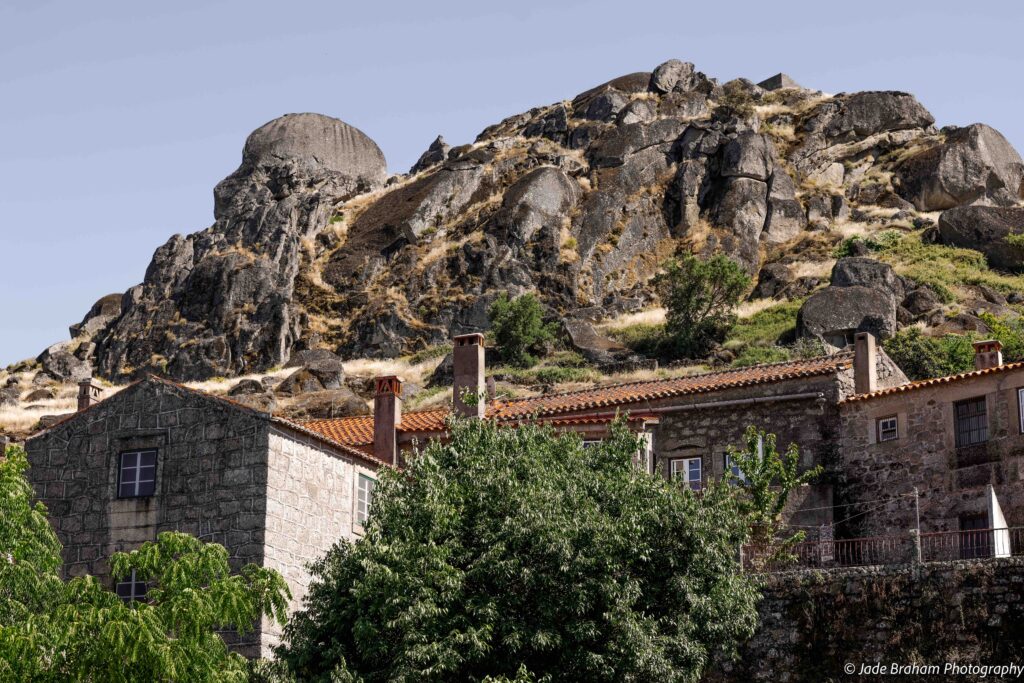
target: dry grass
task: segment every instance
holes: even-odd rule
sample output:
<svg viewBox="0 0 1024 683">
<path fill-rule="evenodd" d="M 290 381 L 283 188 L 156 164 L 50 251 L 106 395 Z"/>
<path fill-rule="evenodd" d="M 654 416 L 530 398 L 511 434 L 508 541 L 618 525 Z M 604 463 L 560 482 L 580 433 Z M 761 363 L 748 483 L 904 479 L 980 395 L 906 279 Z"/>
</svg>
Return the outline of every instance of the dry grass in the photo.
<svg viewBox="0 0 1024 683">
<path fill-rule="evenodd" d="M 442 361 L 444 357 L 440 357 L 413 364 L 405 359 L 359 359 L 344 362 L 346 374 L 358 377 L 375 377 L 391 375 L 397 375 L 407 382 L 423 385 L 428 377 Z"/>
<path fill-rule="evenodd" d="M 824 278 L 829 276 L 836 262 L 836 259 L 828 259 L 821 261 L 812 261 L 797 263 L 791 270 L 793 278 L 812 277 Z"/>
<path fill-rule="evenodd" d="M 640 324 L 651 325 L 661 324 L 665 322 L 666 316 L 666 309 L 659 307 L 644 310 L 639 312 L 622 314 L 606 321 L 598 326 L 602 329 L 612 329 L 631 326 Z"/>
</svg>

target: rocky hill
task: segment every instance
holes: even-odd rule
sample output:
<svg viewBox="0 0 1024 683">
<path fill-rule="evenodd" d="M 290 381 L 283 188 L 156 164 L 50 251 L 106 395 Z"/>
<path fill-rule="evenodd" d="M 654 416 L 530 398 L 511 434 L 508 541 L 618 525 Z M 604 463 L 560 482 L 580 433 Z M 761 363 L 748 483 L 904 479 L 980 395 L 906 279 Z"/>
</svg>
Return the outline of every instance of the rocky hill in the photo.
<svg viewBox="0 0 1024 683">
<path fill-rule="evenodd" d="M 71 329 L 72 339 L 45 350 L 37 362 L 52 377 L 69 381 L 91 373 L 120 382 L 150 370 L 186 381 L 263 372 L 285 365 L 301 351 L 330 350 L 344 359 L 398 357 L 443 344 L 457 333 L 487 329 L 486 309 L 497 293 L 535 291 L 591 361 L 617 348 L 598 331 L 656 305 L 648 281 L 665 258 L 679 252 L 727 253 L 754 275 L 756 307 L 784 321 L 764 334 L 749 329 L 744 344 L 776 344 L 778 331 L 792 329 L 840 346 L 853 329 L 873 329 L 884 337 L 909 324 L 944 330 L 980 329 L 979 308 L 1013 316 L 1021 282 L 1014 273 L 1024 264 L 1024 162 L 1000 133 L 983 124 L 943 129 L 912 95 L 898 91 L 830 95 L 801 87 L 783 74 L 757 85 L 741 78 L 723 84 L 674 59 L 651 71 L 624 75 L 566 100 L 518 114 L 485 129 L 473 143 L 451 147 L 438 137 L 408 174 L 388 176 L 382 151 L 366 135 L 339 120 L 316 114 L 288 114 L 255 130 L 245 143 L 241 166 L 215 187 L 215 223 L 199 233 L 174 236 L 156 251 L 142 283 L 102 299 Z"/>
</svg>

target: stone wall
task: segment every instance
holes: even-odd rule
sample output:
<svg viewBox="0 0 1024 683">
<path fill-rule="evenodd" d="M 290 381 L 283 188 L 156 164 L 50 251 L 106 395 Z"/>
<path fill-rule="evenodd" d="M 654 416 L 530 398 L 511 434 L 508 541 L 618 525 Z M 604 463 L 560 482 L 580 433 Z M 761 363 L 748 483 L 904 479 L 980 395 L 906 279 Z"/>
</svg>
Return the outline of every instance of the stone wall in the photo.
<svg viewBox="0 0 1024 683">
<path fill-rule="evenodd" d="M 268 422 L 255 412 L 158 381 L 146 379 L 29 440 L 26 445 L 31 466 L 28 475 L 37 495 L 48 508 L 50 520 L 64 548 L 64 571 L 67 576 L 95 575 L 112 587 L 108 558 L 115 552 L 132 550 L 164 531 L 182 531 L 226 546 L 234 570 L 248 563 L 263 563 L 266 504 Z M 146 498 L 117 499 L 119 456 L 124 451 L 141 448 L 157 449 L 156 495 Z M 255 642 L 259 633 L 249 635 L 245 642 Z"/>
<path fill-rule="evenodd" d="M 1024 369 L 1017 369 L 841 404 L 842 439 L 837 470 L 836 504 L 843 505 L 843 517 L 852 517 L 842 532 L 849 537 L 904 532 L 916 524 L 912 488 L 918 488 L 922 532 L 958 530 L 960 516 L 985 514 L 987 484 L 992 484 L 1010 526 L 1024 525 L 1024 443 L 1016 390 L 1024 386 Z M 976 449 L 972 457 L 990 461 L 966 465 L 958 457 L 955 441 L 953 403 L 961 400 L 985 395 L 989 430 L 989 442 Z M 876 419 L 896 415 L 899 439 L 878 442 Z"/>
<path fill-rule="evenodd" d="M 296 432 L 285 433 L 275 426 L 270 431 L 264 566 L 280 571 L 287 581 L 292 593 L 290 611 L 297 609 L 306 593 L 310 579 L 308 568 L 310 562 L 321 557 L 340 539 L 353 539 L 363 533 L 361 527 L 355 523 L 356 477 L 360 473 L 376 478 L 373 469 L 328 447 L 323 443 Z M 264 622 L 264 656 L 269 656 L 268 647 L 275 642 L 281 631 L 275 623 Z"/>
<path fill-rule="evenodd" d="M 1004 680 L 994 676 L 960 676 L 944 669 L 946 663 L 1004 665 L 1022 662 L 1020 653 L 1024 647 L 1024 557 L 994 560 L 862 568 L 828 572 L 796 572 L 766 577 L 760 607 L 761 624 L 755 636 L 741 648 L 739 661 L 714 663 L 703 678 L 706 683 L 748 683 L 759 681 L 802 683 L 865 680 L 931 681 L 944 680 Z M 939 673 L 919 670 L 919 675 L 860 674 L 862 664 L 939 665 Z M 848 663 L 855 666 L 854 675 L 848 675 L 843 668 Z"/>
<path fill-rule="evenodd" d="M 784 451 L 791 442 L 800 447 L 802 470 L 828 462 L 834 457 L 839 418 L 836 406 L 842 385 L 834 376 L 821 376 L 719 392 L 701 398 L 692 409 L 662 415 L 655 436 L 655 466 L 665 477 L 669 476 L 669 463 L 674 458 L 701 457 L 704 480 L 723 478 L 726 449 L 730 446 L 743 448 L 745 430 L 752 425 L 777 435 L 778 450 Z M 794 515 L 791 520 L 795 524 L 819 525 L 831 522 L 830 480 L 824 478 L 794 495 L 794 501 L 801 508 L 827 508 Z M 754 398 L 761 402 L 740 405 L 728 404 L 717 407 L 709 402 L 741 401 Z M 795 397 L 804 394 L 821 394 L 821 397 Z"/>
</svg>

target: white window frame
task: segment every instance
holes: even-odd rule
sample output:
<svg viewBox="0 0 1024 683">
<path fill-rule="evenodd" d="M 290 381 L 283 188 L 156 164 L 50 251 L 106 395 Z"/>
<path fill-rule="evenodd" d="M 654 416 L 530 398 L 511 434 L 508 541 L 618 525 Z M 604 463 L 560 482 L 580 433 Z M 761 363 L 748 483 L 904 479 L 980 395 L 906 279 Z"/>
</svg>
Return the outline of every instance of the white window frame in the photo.
<svg viewBox="0 0 1024 683">
<path fill-rule="evenodd" d="M 1020 434 L 1024 434 L 1024 387 L 1017 389 L 1018 405 L 1018 411 Z"/>
<path fill-rule="evenodd" d="M 589 448 L 600 445 L 604 441 L 601 439 L 583 439 L 582 444 L 583 448 Z"/>
<path fill-rule="evenodd" d="M 118 459 L 117 498 L 124 499 L 150 497 L 156 495 L 156 484 L 158 453 L 156 449 L 140 449 L 121 452 Z M 153 465 L 144 467 L 141 464 L 143 455 L 153 455 Z M 145 493 L 140 493 L 143 484 L 153 484 L 153 492 Z M 152 478 L 142 478 L 142 469 L 151 469 Z M 124 488 L 126 484 L 130 487 L 129 492 L 124 494 Z M 125 476 L 127 471 L 132 477 L 126 481 Z M 131 464 L 127 464 L 128 458 L 133 458 Z"/>
<path fill-rule="evenodd" d="M 145 602 L 148 591 L 148 587 L 145 581 L 138 578 L 136 570 L 132 569 L 129 576 L 124 580 L 117 583 L 115 587 L 115 592 L 119 598 L 127 604 L 134 602 Z M 121 587 L 128 587 L 127 595 L 121 595 Z"/>
<path fill-rule="evenodd" d="M 745 483 L 748 481 L 747 476 L 734 462 L 730 453 L 726 452 L 723 456 L 724 471 L 727 473 L 731 472 L 734 476 L 733 482 L 737 481 Z M 763 452 L 759 443 L 759 455 L 763 456 Z"/>
<path fill-rule="evenodd" d="M 670 477 L 673 481 L 678 480 L 682 481 L 686 486 L 692 490 L 701 490 L 703 481 L 703 467 L 702 458 L 698 456 L 690 457 L 674 458 L 670 460 Z M 693 478 L 694 471 L 698 477 Z M 690 465 L 697 464 L 695 469 Z"/>
<path fill-rule="evenodd" d="M 357 473 L 356 489 L 355 512 L 355 524 L 361 527 L 364 526 L 367 520 L 372 506 L 373 494 L 376 485 L 376 481 L 374 478 L 362 473 Z"/>
<path fill-rule="evenodd" d="M 888 415 L 876 419 L 876 440 L 881 443 L 898 440 L 900 437 L 898 415 Z M 891 421 L 891 429 L 884 428 L 882 423 L 887 423 Z M 883 437 L 888 431 L 892 436 L 887 437 Z"/>
</svg>

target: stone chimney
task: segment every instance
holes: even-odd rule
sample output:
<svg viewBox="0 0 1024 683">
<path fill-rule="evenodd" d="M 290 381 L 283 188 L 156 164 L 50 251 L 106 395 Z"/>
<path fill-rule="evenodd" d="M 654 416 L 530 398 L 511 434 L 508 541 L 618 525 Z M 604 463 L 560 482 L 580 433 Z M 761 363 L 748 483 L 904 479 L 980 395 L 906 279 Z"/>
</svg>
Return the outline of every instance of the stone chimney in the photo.
<svg viewBox="0 0 1024 683">
<path fill-rule="evenodd" d="M 975 353 L 975 357 L 974 361 L 975 369 L 979 370 L 1001 366 L 1003 362 L 1001 350 L 1003 345 L 997 340 L 974 341 L 973 345 Z"/>
<path fill-rule="evenodd" d="M 877 389 L 876 341 L 874 336 L 866 332 L 860 332 L 855 334 L 854 351 L 854 385 L 856 394 L 870 393 Z"/>
<path fill-rule="evenodd" d="M 82 411 L 99 402 L 102 391 L 102 387 L 91 377 L 79 382 L 77 411 Z"/>
<path fill-rule="evenodd" d="M 376 386 L 374 402 L 374 445 L 373 450 L 375 457 L 387 463 L 396 465 L 398 453 L 397 428 L 401 422 L 402 394 L 402 380 L 396 376 L 384 376 L 376 379 Z"/>
<path fill-rule="evenodd" d="M 485 416 L 487 399 L 486 395 L 484 338 L 482 334 L 474 333 L 454 337 L 453 364 L 453 405 L 458 415 L 473 418 L 481 418 Z M 468 403 L 463 400 L 468 395 L 476 396 L 478 400 Z"/>
</svg>

